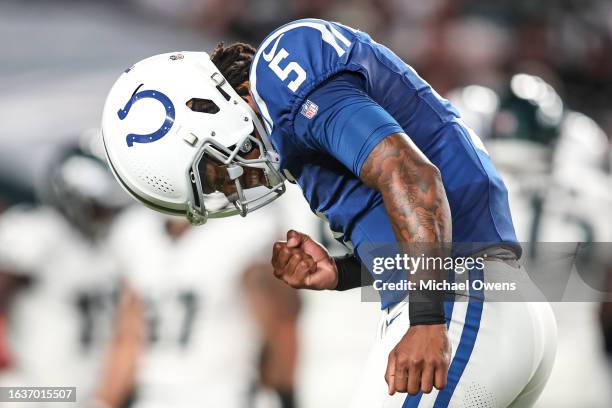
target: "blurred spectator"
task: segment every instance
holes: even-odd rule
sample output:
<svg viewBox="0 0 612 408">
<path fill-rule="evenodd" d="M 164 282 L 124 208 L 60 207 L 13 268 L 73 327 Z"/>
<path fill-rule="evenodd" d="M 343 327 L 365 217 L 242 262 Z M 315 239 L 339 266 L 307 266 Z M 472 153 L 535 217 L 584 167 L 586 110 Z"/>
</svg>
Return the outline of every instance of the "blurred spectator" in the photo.
<svg viewBox="0 0 612 408">
<path fill-rule="evenodd" d="M 167 17 L 192 24 L 212 36 L 222 39 L 235 38 L 258 45 L 268 33 L 278 26 L 298 18 L 324 18 L 341 22 L 370 33 L 374 39 L 387 45 L 414 67 L 441 93 L 462 86 L 475 83 L 491 87 L 502 86 L 510 73 L 516 72 L 526 63 L 536 63 L 558 73 L 563 85 L 555 84 L 572 108 L 585 112 L 603 124 L 608 134 L 612 125 L 612 114 L 607 102 L 608 95 L 612 94 L 612 54 L 608 51 L 612 46 L 612 3 L 605 0 L 554 0 L 543 2 L 507 0 L 488 2 L 476 0 L 441 0 L 419 1 L 389 0 L 288 0 L 175 0 L 171 1 L 149 0 L 134 0 L 135 4 Z"/>
<path fill-rule="evenodd" d="M 580 1 L 576 0 L 542 2 L 504 0 L 492 3 L 473 0 L 434 0 L 425 2 L 393 0 L 361 0 L 291 1 L 269 0 L 262 1 L 242 0 L 179 0 L 168 2 L 153 0 L 137 0 L 138 3 L 195 24 L 204 31 L 221 39 L 228 37 L 249 41 L 256 45 L 274 28 L 294 19 L 307 17 L 332 19 L 368 32 L 377 40 L 387 45 L 417 69 L 439 92 L 443 93 L 463 85 L 475 83 L 495 88 L 503 85 L 510 73 L 515 72 L 527 62 L 539 64 L 557 72 L 563 84 L 564 96 L 571 107 L 585 111 L 607 126 L 612 122 L 606 96 L 612 92 L 612 57 L 608 51 L 612 45 L 612 7 L 609 2 L 601 0 Z"/>
</svg>

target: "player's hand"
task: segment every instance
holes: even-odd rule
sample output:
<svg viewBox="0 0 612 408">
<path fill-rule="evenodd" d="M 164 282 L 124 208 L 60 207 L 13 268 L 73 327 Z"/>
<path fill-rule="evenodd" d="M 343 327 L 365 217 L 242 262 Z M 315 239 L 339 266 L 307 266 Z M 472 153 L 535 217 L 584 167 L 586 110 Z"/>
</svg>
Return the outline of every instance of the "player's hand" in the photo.
<svg viewBox="0 0 612 408">
<path fill-rule="evenodd" d="M 389 394 L 392 395 L 396 392 L 408 392 L 411 396 L 421 391 L 429 394 L 434 386 L 438 389 L 446 387 L 451 351 L 445 323 L 438 325 L 420 325 L 410 327 L 406 333 L 389 355 L 385 379 L 389 387 Z"/>
<path fill-rule="evenodd" d="M 279 241 L 274 244 L 273 249 L 272 263 L 275 276 L 294 288 L 303 288 L 319 290 L 328 289 L 334 289 L 338 283 L 338 272 L 334 261 L 324 247 L 305 234 L 290 229 L 287 233 L 287 241 Z"/>
</svg>

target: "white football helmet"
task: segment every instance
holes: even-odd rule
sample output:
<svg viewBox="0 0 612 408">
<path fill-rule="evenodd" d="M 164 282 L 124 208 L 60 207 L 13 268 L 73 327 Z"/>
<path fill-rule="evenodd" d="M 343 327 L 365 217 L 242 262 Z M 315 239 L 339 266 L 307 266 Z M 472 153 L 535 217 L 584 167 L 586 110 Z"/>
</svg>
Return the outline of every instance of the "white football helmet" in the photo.
<svg viewBox="0 0 612 408">
<path fill-rule="evenodd" d="M 213 218 L 246 214 L 271 202 L 285 191 L 284 179 L 279 169 L 279 157 L 257 115 L 229 84 L 205 52 L 178 52 L 154 56 L 137 63 L 122 74 L 112 88 L 105 102 L 102 125 L 104 143 L 110 166 L 119 183 L 135 198 L 152 209 L 170 214 L 186 216 L 193 224 L 203 224 L 209 217 Z M 260 169 L 265 176 L 265 186 L 248 188 L 240 179 L 248 167 Z M 223 193 L 212 169 L 221 170 L 234 191 Z M 258 157 L 244 157 L 257 148 L 259 152 Z"/>
</svg>

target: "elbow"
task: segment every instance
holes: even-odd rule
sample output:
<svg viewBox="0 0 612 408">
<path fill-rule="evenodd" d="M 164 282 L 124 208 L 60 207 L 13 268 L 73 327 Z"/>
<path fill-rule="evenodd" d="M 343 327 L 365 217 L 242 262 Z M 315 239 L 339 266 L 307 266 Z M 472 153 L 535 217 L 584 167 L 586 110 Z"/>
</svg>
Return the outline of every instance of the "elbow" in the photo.
<svg viewBox="0 0 612 408">
<path fill-rule="evenodd" d="M 437 232 L 437 240 L 441 242 L 452 242 L 452 219 L 448 200 L 444 186 L 441 173 L 439 169 L 435 165 L 431 164 L 428 168 L 427 173 L 430 195 L 430 207 L 432 218 L 432 224 L 435 228 Z"/>
<path fill-rule="evenodd" d="M 437 196 L 438 199 L 446 200 L 446 195 L 442 178 L 441 172 L 435 165 L 431 163 L 426 163 L 419 168 L 420 172 L 419 177 L 421 181 L 421 188 L 425 191 L 432 191 L 434 196 Z"/>
<path fill-rule="evenodd" d="M 434 165 L 430 164 L 427 171 L 428 173 L 427 177 L 429 180 L 429 186 L 433 194 L 434 199 L 437 200 L 438 208 L 445 209 L 443 212 L 444 215 L 443 220 L 446 222 L 450 222 L 450 210 L 446 211 L 449 207 L 448 199 L 446 193 L 441 173 L 439 169 Z"/>
<path fill-rule="evenodd" d="M 429 163 L 425 165 L 424 164 L 423 169 L 424 173 L 426 173 L 426 178 L 431 181 L 429 182 L 433 185 L 438 186 L 443 186 L 442 176 L 440 171 L 437 166 L 431 163 Z"/>
<path fill-rule="evenodd" d="M 394 174 L 375 187 L 382 195 L 390 198 L 397 197 L 407 196 L 411 204 L 434 201 L 439 202 L 446 202 L 447 199 L 442 177 L 440 170 L 433 164 L 427 161 L 422 163 L 417 167 L 408 169 L 401 167 L 392 173 Z"/>
</svg>

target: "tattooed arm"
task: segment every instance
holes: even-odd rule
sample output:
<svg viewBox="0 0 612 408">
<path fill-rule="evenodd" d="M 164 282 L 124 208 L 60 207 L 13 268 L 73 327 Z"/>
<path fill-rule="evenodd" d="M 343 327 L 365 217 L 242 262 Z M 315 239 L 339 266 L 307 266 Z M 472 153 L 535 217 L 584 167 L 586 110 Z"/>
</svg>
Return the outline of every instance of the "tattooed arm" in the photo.
<svg viewBox="0 0 612 408">
<path fill-rule="evenodd" d="M 385 207 L 401 251 L 407 254 L 422 255 L 429 258 L 446 256 L 447 244 L 451 242 L 451 220 L 450 211 L 439 171 L 422 153 L 405 134 L 395 133 L 382 140 L 373 150 L 363 166 L 360 176 L 364 182 L 381 193 Z M 409 296 L 411 325 L 444 323 L 443 293 L 439 291 L 430 291 L 412 290 Z M 442 271 L 421 269 L 408 274 L 408 279 L 418 285 L 421 281 L 432 280 L 439 280 Z"/>
<path fill-rule="evenodd" d="M 401 250 L 410 253 L 409 245 L 417 245 L 419 254 L 423 253 L 427 257 L 445 256 L 442 244 L 451 242 L 451 219 L 450 210 L 439 171 L 422 153 L 405 134 L 395 133 L 382 140 L 369 155 L 360 172 L 360 177 L 364 183 L 380 192 L 395 235 Z M 451 353 L 444 322 L 443 294 L 411 291 L 409 308 L 411 327 L 390 354 L 385 378 L 389 386 L 389 393 L 393 395 L 397 391 L 415 394 L 420 390 L 429 393 L 434 385 L 438 390 L 446 385 Z M 419 271 L 417 275 L 409 275 L 410 280 L 436 279 L 440 271 Z"/>
<path fill-rule="evenodd" d="M 422 153 L 405 134 L 395 133 L 382 140 L 371 153 L 362 168 L 360 176 L 365 183 L 380 192 L 395 235 L 401 250 L 408 254 L 423 254 L 428 257 L 444 257 L 446 248 L 451 241 L 451 219 L 449 207 L 439 171 Z M 423 324 L 444 323 L 443 298 L 439 292 L 437 297 L 432 294 L 425 299 L 420 299 L 425 292 L 413 291 L 409 297 L 412 306 L 410 312 L 412 325 Z M 408 275 L 408 279 L 417 283 L 421 280 L 439 279 L 441 270 L 419 270 Z"/>
<path fill-rule="evenodd" d="M 395 133 L 382 140 L 369 155 L 362 168 L 360 177 L 366 184 L 380 192 L 400 250 L 408 254 L 423 254 L 430 257 L 444 256 L 445 249 L 451 241 L 451 217 L 448 203 L 439 171 L 423 154 L 405 134 Z M 414 274 L 409 274 L 408 278 L 413 281 L 439 278 L 440 271 L 428 270 L 421 270 Z M 428 324 L 435 323 L 436 316 L 420 316 L 411 311 L 411 324 Z M 438 317 L 440 323 L 444 322 L 443 310 L 442 315 Z"/>
<path fill-rule="evenodd" d="M 379 191 L 382 195 L 385 207 L 390 219 L 397 240 L 401 243 L 417 243 L 421 242 L 446 243 L 451 242 L 451 221 L 450 210 L 439 171 L 423 154 L 406 135 L 395 133 L 382 140 L 369 155 L 362 168 L 360 177 L 367 185 Z"/>
</svg>

